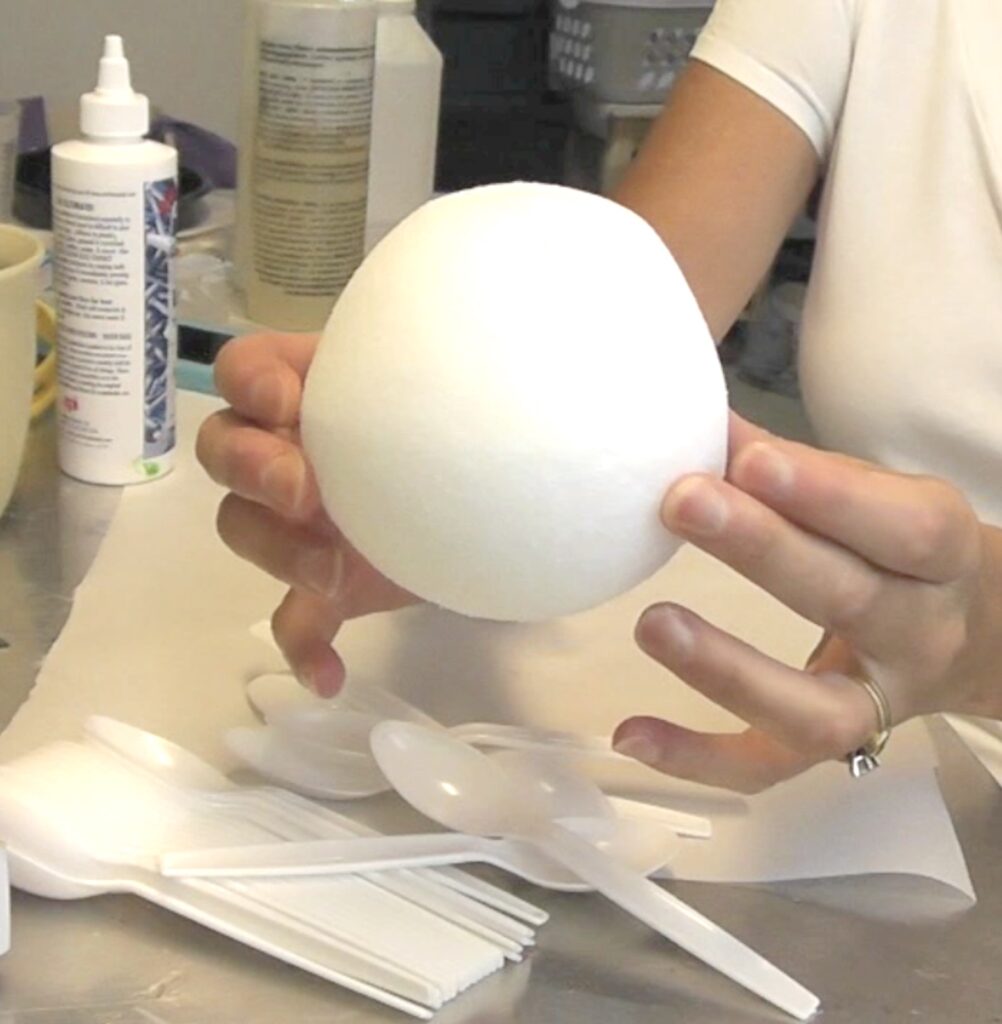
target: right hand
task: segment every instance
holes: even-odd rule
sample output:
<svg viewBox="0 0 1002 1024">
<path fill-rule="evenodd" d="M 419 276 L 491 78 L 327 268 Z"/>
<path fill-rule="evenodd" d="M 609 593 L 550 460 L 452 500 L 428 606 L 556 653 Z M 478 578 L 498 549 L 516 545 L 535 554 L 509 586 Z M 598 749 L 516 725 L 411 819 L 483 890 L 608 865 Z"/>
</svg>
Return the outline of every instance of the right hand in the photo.
<svg viewBox="0 0 1002 1024">
<path fill-rule="evenodd" d="M 221 538 L 233 551 L 291 587 L 272 619 L 273 636 L 300 681 L 319 696 L 334 696 L 344 683 L 345 667 L 331 645 L 342 623 L 350 618 L 411 604 L 417 599 L 382 576 L 351 547 L 324 512 L 315 479 L 299 441 L 299 417 L 304 379 L 319 340 L 316 335 L 267 333 L 236 337 L 222 348 L 215 362 L 215 387 L 231 407 L 210 416 L 200 428 L 195 451 L 211 478 L 228 489 L 218 511 L 217 526 Z"/>
</svg>

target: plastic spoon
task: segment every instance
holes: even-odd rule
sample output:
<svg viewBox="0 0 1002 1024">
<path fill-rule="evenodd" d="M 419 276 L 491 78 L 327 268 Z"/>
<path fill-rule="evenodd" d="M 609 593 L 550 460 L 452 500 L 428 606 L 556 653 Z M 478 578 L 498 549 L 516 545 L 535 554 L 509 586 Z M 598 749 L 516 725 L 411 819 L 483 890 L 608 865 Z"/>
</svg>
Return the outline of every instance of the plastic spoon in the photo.
<svg viewBox="0 0 1002 1024">
<path fill-rule="evenodd" d="M 371 786 L 385 792 L 392 789 L 369 750 L 371 732 L 382 719 L 354 712 L 331 713 L 308 706 L 291 713 L 286 708 L 271 712 L 267 727 L 229 729 L 225 738 L 228 747 L 241 761 L 270 778 L 292 785 L 299 791 L 324 799 L 343 799 L 372 794 L 367 786 L 359 786 L 357 781 L 376 780 Z M 520 775 L 524 784 L 536 790 L 552 809 L 553 816 L 615 817 L 612 803 L 591 780 L 569 769 L 551 754 L 534 751 L 501 750 L 491 754 Z M 353 745 L 344 750 L 341 743 Z"/>
<path fill-rule="evenodd" d="M 449 828 L 474 834 L 520 839 L 535 844 L 625 910 L 717 970 L 798 1019 L 808 1019 L 820 1004 L 814 995 L 759 954 L 670 893 L 608 857 L 549 818 L 545 802 L 518 784 L 518 780 L 501 764 L 445 732 L 407 722 L 387 721 L 377 726 L 372 735 L 372 749 L 380 767 L 400 795 L 419 811 Z"/>
<path fill-rule="evenodd" d="M 240 787 L 216 768 L 179 744 L 130 724 L 109 717 L 96 715 L 88 717 L 84 724 L 84 731 L 88 738 L 153 774 L 168 784 L 197 793 L 201 797 L 230 809 L 238 808 L 248 813 L 255 809 L 266 816 L 278 816 L 290 826 L 301 829 L 315 823 L 318 816 L 349 834 L 366 830 L 352 819 L 312 803 L 286 790 L 264 787 Z M 373 771 L 381 775 L 374 764 Z"/>
<path fill-rule="evenodd" d="M 256 901 L 208 881 L 159 879 L 156 875 L 121 864 L 111 864 L 87 851 L 60 823 L 43 813 L 35 800 L 21 795 L 17 784 L 7 776 L 0 783 L 0 821 L 10 860 L 12 884 L 22 889 L 47 898 L 76 899 L 106 893 L 132 893 L 254 948 L 417 1017 L 431 1018 L 428 1009 L 389 990 L 400 987 L 405 972 L 389 969 L 344 947 L 332 947 L 331 943 L 288 924 L 281 915 Z M 351 965 L 352 974 L 331 966 L 333 959 Z"/>
<path fill-rule="evenodd" d="M 263 727 L 239 727 L 226 730 L 224 740 L 229 751 L 243 763 L 268 778 L 290 785 L 306 795 L 322 799 L 359 799 L 386 792 L 389 787 L 384 777 L 372 759 L 358 754 L 347 756 L 334 747 L 296 737 L 278 729 Z"/>
<path fill-rule="evenodd" d="M 312 728 L 316 729 L 324 717 L 328 718 L 327 741 L 348 751 L 358 752 L 357 738 L 358 718 L 351 718 L 342 725 L 338 720 L 343 712 L 371 715 L 377 720 L 390 718 L 443 728 L 477 746 L 533 750 L 558 750 L 601 757 L 625 763 L 632 763 L 630 759 L 614 752 L 608 738 L 540 728 L 491 723 L 475 722 L 445 727 L 404 699 L 372 683 L 362 685 L 349 681 L 335 700 L 321 701 L 305 693 L 293 676 L 286 674 L 266 674 L 253 679 L 247 686 L 248 700 L 270 722 L 280 715 L 287 723 L 304 710 L 313 713 Z"/>
<path fill-rule="evenodd" d="M 0 768 L 0 793 L 25 792 L 35 808 L 86 853 L 106 863 L 158 872 L 157 856 L 165 850 L 269 842 L 269 831 L 214 813 L 215 807 L 193 801 L 187 793 L 164 785 L 105 750 L 89 743 L 50 743 Z M 443 998 L 450 998 L 488 968 L 496 970 L 509 950 L 520 960 L 522 947 L 506 940 L 504 946 L 492 936 L 474 936 L 469 928 L 442 920 L 412 895 L 385 893 L 373 878 L 358 876 L 338 879 L 309 879 L 255 882 L 226 882 L 224 888 L 250 897 L 272 916 L 278 915 L 306 931 L 327 936 L 354 947 L 361 955 L 377 957 L 382 963 L 433 984 Z"/>
<path fill-rule="evenodd" d="M 513 749 L 493 751 L 490 756 L 510 772 L 519 774 L 526 784 L 531 784 L 548 803 L 550 817 L 604 817 L 648 823 L 671 829 L 678 835 L 693 838 L 709 838 L 713 832 L 709 820 L 704 817 L 646 803 L 605 794 L 591 778 L 572 769 L 560 753 Z"/>
<path fill-rule="evenodd" d="M 254 736 L 245 732 L 230 741 L 234 753 L 261 773 L 305 793 L 325 799 L 349 799 L 356 795 L 374 795 L 356 782 L 367 763 L 377 770 L 369 744 L 372 728 L 386 718 L 354 710 L 308 695 L 290 675 L 275 674 L 258 677 L 248 685 L 248 698 L 274 731 L 259 730 Z M 565 747 L 535 744 L 492 753 L 514 771 L 521 762 L 536 778 L 532 781 L 550 789 L 554 816 L 588 817 L 602 815 L 655 821 L 675 829 L 678 834 L 694 838 L 708 838 L 713 832 L 708 818 L 638 801 L 605 796 L 591 780 L 575 771 L 561 759 L 568 751 Z M 395 719 L 415 721 L 433 728 L 447 728 L 397 696 L 375 688 L 385 712 Z M 379 776 L 384 791 L 392 788 L 380 772 Z M 455 735 L 462 735 L 463 726 L 446 730 Z M 476 739 L 461 737 L 477 746 Z"/>
<path fill-rule="evenodd" d="M 355 992 L 421 1019 L 430 1019 L 433 1013 L 425 1007 L 396 996 L 381 988 L 316 962 L 311 942 L 304 943 L 301 936 L 284 935 L 271 925 L 260 922 L 255 913 L 232 901 L 191 887 L 188 891 L 178 888 L 185 884 L 182 879 L 151 887 L 137 877 L 123 875 L 121 869 L 107 869 L 96 862 L 68 865 L 62 859 L 57 864 L 48 858 L 40 860 L 15 846 L 7 846 L 12 883 L 15 887 L 42 897 L 65 900 L 115 893 L 126 893 L 138 896 L 188 918 L 237 941 Z"/>
<path fill-rule="evenodd" d="M 534 845 L 514 840 L 502 840 L 455 833 L 444 833 L 241 846 L 165 853 L 160 859 L 160 870 L 169 877 L 296 877 L 376 871 L 396 868 L 481 862 L 492 864 L 538 885 L 560 891 L 587 891 L 589 887 L 576 875 L 552 860 Z M 560 823 L 618 861 L 647 876 L 668 864 L 679 848 L 680 841 L 672 830 L 648 823 L 626 822 L 608 818 L 562 819 Z"/>
</svg>

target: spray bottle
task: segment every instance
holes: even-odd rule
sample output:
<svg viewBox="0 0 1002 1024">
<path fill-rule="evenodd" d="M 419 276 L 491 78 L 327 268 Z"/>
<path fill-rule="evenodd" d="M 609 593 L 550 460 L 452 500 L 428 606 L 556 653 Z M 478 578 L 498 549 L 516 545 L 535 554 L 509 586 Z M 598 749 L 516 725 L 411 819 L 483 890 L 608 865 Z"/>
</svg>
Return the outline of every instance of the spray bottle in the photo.
<svg viewBox="0 0 1002 1024">
<path fill-rule="evenodd" d="M 175 397 L 176 326 L 174 287 L 175 228 L 178 193 L 178 163 L 175 149 L 144 138 L 150 127 L 148 98 L 133 91 L 120 36 L 105 37 L 96 90 L 80 98 L 81 139 L 59 143 L 52 150 L 53 222 L 55 236 L 59 371 L 59 465 L 65 473 L 88 482 L 115 486 L 157 479 L 172 468 L 176 440 Z"/>
</svg>

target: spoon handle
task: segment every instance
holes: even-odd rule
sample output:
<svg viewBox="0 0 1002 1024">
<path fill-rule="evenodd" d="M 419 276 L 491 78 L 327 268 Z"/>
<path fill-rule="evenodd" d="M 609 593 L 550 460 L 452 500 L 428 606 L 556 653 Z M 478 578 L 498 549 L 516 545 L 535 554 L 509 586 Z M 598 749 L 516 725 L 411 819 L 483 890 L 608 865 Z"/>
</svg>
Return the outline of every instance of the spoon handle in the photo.
<svg viewBox="0 0 1002 1024">
<path fill-rule="evenodd" d="M 759 954 L 670 893 L 601 853 L 588 843 L 557 824 L 552 822 L 531 838 L 548 854 L 632 915 L 725 975 L 796 1018 L 806 1020 L 818 1009 L 819 1001 L 814 995 Z"/>
<path fill-rule="evenodd" d="M 160 872 L 167 877 L 279 877 L 332 875 L 423 866 L 434 866 L 498 860 L 491 841 L 454 833 L 422 835 L 359 837 L 207 848 L 164 853 L 159 859 Z"/>
<path fill-rule="evenodd" d="M 449 727 L 448 731 L 455 737 L 477 747 L 538 751 L 551 753 L 558 752 L 578 754 L 626 763 L 632 763 L 630 759 L 612 749 L 610 738 L 541 728 L 482 722 L 472 722 Z"/>
<path fill-rule="evenodd" d="M 659 822 L 672 829 L 678 834 L 692 838 L 710 838 L 712 834 L 712 824 L 708 818 L 646 802 L 616 796 L 607 795 L 617 815 L 626 819 Z"/>
</svg>

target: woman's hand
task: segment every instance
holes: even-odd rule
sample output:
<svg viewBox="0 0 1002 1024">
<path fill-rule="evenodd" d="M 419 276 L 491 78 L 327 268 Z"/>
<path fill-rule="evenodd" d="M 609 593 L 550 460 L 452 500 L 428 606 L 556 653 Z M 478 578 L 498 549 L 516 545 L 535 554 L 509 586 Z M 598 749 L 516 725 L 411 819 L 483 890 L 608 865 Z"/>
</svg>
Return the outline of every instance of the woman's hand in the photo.
<svg viewBox="0 0 1002 1024">
<path fill-rule="evenodd" d="M 215 365 L 216 388 L 232 408 L 211 415 L 202 426 L 197 441 L 197 455 L 210 476 L 229 490 L 219 509 L 217 524 L 222 539 L 235 553 L 291 586 L 272 619 L 274 637 L 300 680 L 320 696 L 333 696 L 343 684 L 344 666 L 330 644 L 341 625 L 348 618 L 410 604 L 415 599 L 377 573 L 347 543 L 323 511 L 317 485 L 299 442 L 299 416 L 303 382 L 317 345 L 316 335 L 260 334 L 232 339 L 220 352 Z"/>
<path fill-rule="evenodd" d="M 614 739 L 617 749 L 668 774 L 746 792 L 761 790 L 823 760 L 842 758 L 876 734 L 877 718 L 873 700 L 852 677 L 864 672 L 885 691 L 894 724 L 917 715 L 946 710 L 1002 718 L 1002 531 L 982 525 L 962 495 L 941 480 L 893 473 L 868 464 L 773 437 L 736 416 L 732 418 L 730 461 L 726 481 L 695 475 L 679 481 L 667 494 L 662 517 L 667 528 L 723 561 L 825 630 L 825 637 L 804 671 L 779 663 L 682 608 L 666 604 L 648 608 L 637 626 L 637 641 L 646 652 L 693 687 L 749 723 L 746 732 L 708 735 L 654 718 L 635 718 L 621 724 Z"/>
</svg>

